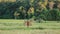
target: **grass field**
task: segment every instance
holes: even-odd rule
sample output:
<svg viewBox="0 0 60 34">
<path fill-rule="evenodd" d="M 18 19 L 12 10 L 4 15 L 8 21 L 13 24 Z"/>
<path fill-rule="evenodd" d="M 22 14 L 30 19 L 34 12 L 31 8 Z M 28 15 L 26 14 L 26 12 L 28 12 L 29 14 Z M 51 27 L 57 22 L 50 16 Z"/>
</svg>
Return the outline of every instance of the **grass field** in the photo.
<svg viewBox="0 0 60 34">
<path fill-rule="evenodd" d="M 45 34 L 60 34 L 59 30 L 60 32 L 60 21 L 58 24 L 57 21 L 46 21 L 46 23 L 44 22 L 40 23 L 34 22 L 31 24 L 33 25 L 28 28 L 24 25 L 24 20 L 20 20 L 8 19 L 0 19 L 0 34 L 42 34 L 40 33 Z"/>
</svg>

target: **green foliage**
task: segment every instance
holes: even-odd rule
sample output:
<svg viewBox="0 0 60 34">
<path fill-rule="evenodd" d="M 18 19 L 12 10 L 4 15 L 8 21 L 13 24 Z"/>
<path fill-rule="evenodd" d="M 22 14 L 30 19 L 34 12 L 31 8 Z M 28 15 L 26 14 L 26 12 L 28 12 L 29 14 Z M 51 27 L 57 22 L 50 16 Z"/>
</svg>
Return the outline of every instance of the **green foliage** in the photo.
<svg viewBox="0 0 60 34">
<path fill-rule="evenodd" d="M 31 1 L 30 0 L 26 0 L 26 1 L 22 0 L 16 2 L 6 2 L 4 3 L 2 2 L 0 3 L 0 19 L 15 19 L 16 18 L 16 19 L 30 19 L 30 18 L 33 18 L 34 15 L 35 19 L 40 19 L 40 18 L 44 20 L 60 20 L 60 11 L 59 8 L 57 8 L 57 6 L 54 5 L 54 7 L 52 9 L 47 9 L 47 7 L 50 5 L 47 5 L 48 4 L 46 0 L 45 2 L 42 2 L 42 0 L 31 0 Z M 55 4 L 58 5 L 57 1 Z M 52 1 L 53 4 L 54 2 Z M 49 8 L 50 8 L 51 6 Z M 14 14 L 16 14 L 14 15 Z M 17 15 L 19 15 L 17 16 Z M 56 8 L 55 7 L 56 7 Z"/>
</svg>

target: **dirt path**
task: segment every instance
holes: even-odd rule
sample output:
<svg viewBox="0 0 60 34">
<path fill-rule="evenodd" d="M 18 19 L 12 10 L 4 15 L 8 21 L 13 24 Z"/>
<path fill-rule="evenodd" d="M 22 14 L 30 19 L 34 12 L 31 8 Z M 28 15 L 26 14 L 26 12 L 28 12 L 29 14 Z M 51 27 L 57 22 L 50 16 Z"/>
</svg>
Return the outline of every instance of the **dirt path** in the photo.
<svg viewBox="0 0 60 34">
<path fill-rule="evenodd" d="M 0 30 L 0 34 L 60 34 L 60 30 Z"/>
</svg>

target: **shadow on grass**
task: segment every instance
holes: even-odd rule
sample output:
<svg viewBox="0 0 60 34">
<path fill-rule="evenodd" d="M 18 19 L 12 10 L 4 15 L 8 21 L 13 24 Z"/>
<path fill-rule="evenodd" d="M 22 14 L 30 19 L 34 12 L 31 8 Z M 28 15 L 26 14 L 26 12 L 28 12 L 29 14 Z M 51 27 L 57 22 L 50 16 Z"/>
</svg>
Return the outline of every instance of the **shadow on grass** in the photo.
<svg viewBox="0 0 60 34">
<path fill-rule="evenodd" d="M 31 30 L 38 29 L 42 30 L 46 28 L 0 28 L 0 30 Z"/>
<path fill-rule="evenodd" d="M 42 30 L 46 28 L 38 27 L 36 28 L 30 28 L 33 29 L 39 29 Z"/>
<path fill-rule="evenodd" d="M 27 28 L 0 28 L 0 30 L 36 30 L 34 29 L 38 30 L 37 29 L 41 30 L 48 29 L 60 29 L 60 28 L 44 28 L 40 27 L 34 28 L 29 28 L 25 27 Z"/>
</svg>

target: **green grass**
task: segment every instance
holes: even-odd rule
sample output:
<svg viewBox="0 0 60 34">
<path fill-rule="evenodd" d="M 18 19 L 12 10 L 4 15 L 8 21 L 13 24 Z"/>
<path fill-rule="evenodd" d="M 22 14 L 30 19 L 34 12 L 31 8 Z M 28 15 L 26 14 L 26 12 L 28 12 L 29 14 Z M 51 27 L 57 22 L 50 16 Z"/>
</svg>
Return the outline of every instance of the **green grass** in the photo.
<svg viewBox="0 0 60 34">
<path fill-rule="evenodd" d="M 60 29 L 60 23 L 57 23 L 57 21 L 46 21 L 46 24 L 45 22 L 41 23 L 34 23 L 34 22 L 31 24 L 33 25 L 28 28 L 24 25 L 24 20 L 20 20 L 8 19 L 0 19 L 0 30 L 15 30 L 24 29 L 28 30 L 35 29 Z"/>
<path fill-rule="evenodd" d="M 24 25 L 24 21 L 26 20 L 20 20 L 8 19 L 0 19 L 0 34 L 60 34 L 60 21 L 58 24 L 57 21 L 46 21 L 46 23 L 44 22 L 40 23 L 36 22 L 34 22 L 31 24 L 33 25 L 28 28 Z"/>
</svg>

